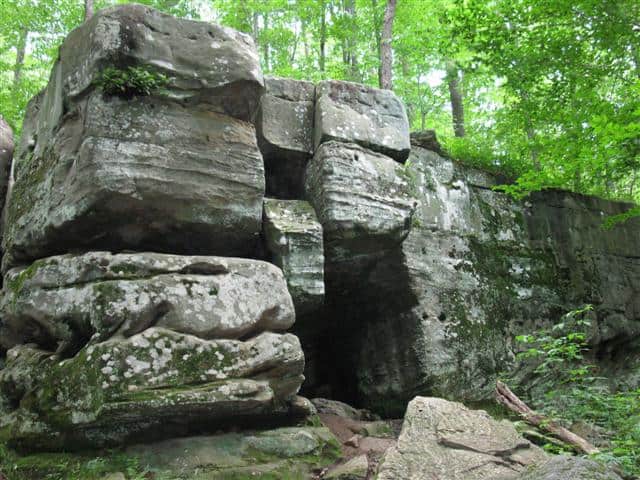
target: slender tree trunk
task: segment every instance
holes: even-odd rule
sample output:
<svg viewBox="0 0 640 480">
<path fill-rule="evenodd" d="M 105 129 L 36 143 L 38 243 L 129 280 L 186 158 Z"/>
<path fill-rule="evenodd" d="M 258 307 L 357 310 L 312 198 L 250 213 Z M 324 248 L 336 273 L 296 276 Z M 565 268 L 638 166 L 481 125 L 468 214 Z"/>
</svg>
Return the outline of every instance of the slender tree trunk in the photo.
<svg viewBox="0 0 640 480">
<path fill-rule="evenodd" d="M 530 155 L 535 171 L 541 171 L 542 168 L 539 157 L 539 151 L 536 145 L 536 132 L 530 117 L 526 113 L 529 100 L 529 96 L 527 91 L 521 91 L 520 95 L 523 105 L 523 116 L 525 124 L 525 132 L 530 145 Z"/>
<path fill-rule="evenodd" d="M 89 20 L 93 16 L 94 12 L 94 1 L 92 0 L 86 0 L 84 1 L 85 7 L 84 18 L 85 22 Z"/>
<path fill-rule="evenodd" d="M 452 118 L 454 134 L 457 137 L 465 137 L 465 132 L 463 96 L 461 89 L 459 78 L 459 70 L 453 61 L 448 61 L 446 67 L 446 75 L 449 92 L 452 111 Z"/>
<path fill-rule="evenodd" d="M 268 41 L 264 41 L 263 47 L 264 57 L 264 67 L 266 71 L 270 71 L 270 47 Z M 263 31 L 267 31 L 269 27 L 269 19 L 268 14 L 265 13 L 263 18 L 264 22 Z"/>
<path fill-rule="evenodd" d="M 381 44 L 380 61 L 381 67 L 380 84 L 380 88 L 391 90 L 392 88 L 392 32 L 395 15 L 396 5 L 396 0 L 388 0 L 384 16 L 382 33 L 381 38 Z"/>
<path fill-rule="evenodd" d="M 252 13 L 252 36 L 254 41 L 257 47 L 258 42 L 259 32 L 259 16 L 257 12 Z"/>
<path fill-rule="evenodd" d="M 380 17 L 378 13 L 378 0 L 371 0 L 372 7 L 373 11 L 374 27 L 374 33 L 376 45 L 377 53 L 377 58 L 380 59 L 381 57 L 381 38 L 382 22 Z M 378 72 L 379 85 L 381 82 L 382 71 L 380 62 L 378 62 Z"/>
<path fill-rule="evenodd" d="M 349 73 L 350 79 L 355 81 L 359 80 L 356 50 L 356 34 L 357 22 L 356 5 L 355 0 L 346 0 L 345 10 L 346 14 L 350 16 L 352 28 L 347 40 L 347 61 L 349 68 Z"/>
<path fill-rule="evenodd" d="M 320 48 L 319 67 L 321 72 L 325 72 L 325 66 L 326 44 L 326 34 L 327 36 L 326 27 L 326 0 L 321 0 L 320 37 Z"/>
<path fill-rule="evenodd" d="M 26 47 L 28 36 L 28 32 L 27 28 L 23 28 L 20 32 L 20 36 L 19 41 L 17 47 L 16 59 L 14 67 L 13 86 L 14 90 L 18 88 L 21 79 L 24 62 Z"/>
</svg>

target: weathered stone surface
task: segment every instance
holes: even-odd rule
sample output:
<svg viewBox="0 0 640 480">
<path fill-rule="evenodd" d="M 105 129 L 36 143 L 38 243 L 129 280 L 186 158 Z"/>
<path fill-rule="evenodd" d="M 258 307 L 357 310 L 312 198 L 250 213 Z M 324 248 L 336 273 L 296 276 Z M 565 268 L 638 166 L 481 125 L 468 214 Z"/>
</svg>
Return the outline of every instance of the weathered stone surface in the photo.
<svg viewBox="0 0 640 480">
<path fill-rule="evenodd" d="M 14 146 L 14 142 L 13 133 L 11 128 L 0 114 L 0 211 L 2 211 L 4 206 L 9 182 L 11 164 L 13 156 Z"/>
<path fill-rule="evenodd" d="M 316 408 L 319 414 L 332 415 L 359 421 L 366 420 L 371 420 L 370 413 L 364 410 L 359 410 L 345 403 L 336 400 L 321 398 L 314 398 L 310 400 Z"/>
<path fill-rule="evenodd" d="M 187 107 L 162 99 L 143 97 L 127 100 L 114 97 L 106 99 L 95 91 L 79 100 L 74 110 L 64 117 L 54 138 L 47 140 L 47 135 L 27 122 L 35 116 L 40 119 L 47 111 L 40 98 L 32 102 L 14 169 L 15 179 L 5 221 L 5 268 L 22 262 L 75 249 L 116 249 L 130 248 L 193 254 L 248 255 L 254 247 L 260 231 L 264 188 L 263 162 L 256 143 L 254 128 L 248 123 L 195 106 Z"/>
<path fill-rule="evenodd" d="M 397 446 L 388 450 L 378 472 L 378 480 L 427 480 L 436 478 L 442 480 L 506 480 L 517 479 L 526 466 L 545 461 L 547 455 L 540 449 L 521 437 L 510 422 L 493 420 L 485 411 L 469 410 L 461 404 L 436 398 L 416 397 L 408 406 L 401 434 Z"/>
<path fill-rule="evenodd" d="M 263 219 L 265 243 L 273 263 L 282 269 L 298 315 L 302 315 L 316 310 L 322 305 L 324 297 L 324 262 L 322 226 L 318 222 L 314 211 L 310 204 L 304 201 L 265 199 Z"/>
<path fill-rule="evenodd" d="M 537 468 L 533 468 L 518 478 L 518 480 L 620 480 L 619 476 L 601 464 L 589 459 L 559 455 L 552 458 Z"/>
<path fill-rule="evenodd" d="M 323 227 L 325 242 L 325 254 L 331 264 L 357 261 L 358 257 L 374 255 L 399 245 L 408 234 L 416 202 L 403 166 L 383 155 L 369 151 L 357 145 L 338 142 L 327 142 L 320 146 L 308 166 L 306 177 L 306 193 Z"/>
<path fill-rule="evenodd" d="M 608 231 L 601 227 L 604 218 L 628 210 L 628 204 L 605 201 L 564 192 L 544 191 L 520 203 L 490 188 L 499 182 L 491 175 L 440 157 L 435 153 L 415 146 L 405 170 L 419 202 L 409 235 L 399 248 L 390 252 L 369 269 L 356 271 L 356 278 L 344 289 L 341 276 L 325 272 L 326 304 L 331 306 L 327 329 L 342 342 L 331 343 L 317 363 L 354 364 L 355 368 L 349 370 L 334 368 L 337 373 L 327 380 L 346 400 L 357 401 L 373 410 L 391 416 L 401 413 L 410 397 L 425 394 L 477 401 L 491 398 L 497 374 L 514 361 L 514 336 L 532 332 L 559 320 L 564 313 L 588 303 L 596 309 L 591 319 L 590 359 L 613 384 L 635 389 L 640 381 L 640 350 L 638 340 L 640 320 L 640 258 L 637 240 L 640 234 L 640 219 L 633 219 Z"/>
<path fill-rule="evenodd" d="M 378 89 L 364 85 L 340 81 L 323 81 L 316 85 L 316 97 L 314 143 L 317 150 L 321 143 L 333 140 L 358 144 L 375 151 L 380 152 L 402 163 L 408 157 L 410 150 L 409 125 L 404 105 L 391 91 Z"/>
<path fill-rule="evenodd" d="M 0 373 L 0 389 L 6 410 L 2 422 L 11 444 L 30 449 L 90 448 L 122 443 L 151 435 L 165 435 L 197 429 L 214 428 L 251 418 L 282 415 L 288 412 L 287 402 L 293 398 L 303 380 L 304 357 L 297 338 L 289 334 L 263 333 L 248 340 L 206 340 L 158 327 L 152 327 L 127 338 L 114 337 L 110 340 L 82 348 L 74 357 L 65 359 L 29 345 L 18 345 L 7 352 L 7 365 Z"/>
<path fill-rule="evenodd" d="M 206 103 L 210 109 L 246 120 L 252 119 L 258 104 L 264 82 L 255 45 L 250 36 L 229 28 L 210 23 L 175 18 L 143 5 L 129 4 L 99 10 L 90 20 L 71 32 L 60 48 L 58 67 L 53 71 L 58 77 L 60 91 L 52 96 L 56 103 L 63 100 L 76 99 L 92 87 L 92 82 L 103 68 L 110 65 L 118 67 L 133 65 L 143 66 L 166 75 L 170 81 L 163 90 L 163 95 L 190 104 Z"/>
<path fill-rule="evenodd" d="M 359 455 L 329 470 L 323 478 L 337 480 L 357 480 L 366 479 L 369 471 L 369 463 L 367 455 Z"/>
<path fill-rule="evenodd" d="M 265 79 L 266 91 L 261 100 L 256 121 L 258 141 L 265 162 L 267 195 L 279 198 L 303 198 L 304 184 L 304 173 L 306 165 L 313 152 L 313 133 L 315 86 L 310 82 L 271 77 Z"/>
<path fill-rule="evenodd" d="M 142 465 L 162 477 L 173 475 L 183 478 L 237 478 L 233 475 L 250 477 L 271 474 L 275 478 L 279 478 L 278 474 L 287 475 L 296 475 L 295 478 L 310 478 L 312 469 L 320 468 L 334 461 L 339 453 L 339 443 L 325 427 L 287 427 L 278 429 L 180 438 L 131 446 L 127 450 L 127 454 L 137 458 Z"/>
<path fill-rule="evenodd" d="M 65 255 L 39 260 L 27 268 L 15 268 L 5 276 L 5 291 L 0 304 L 0 314 L 3 320 L 1 346 L 9 348 L 17 343 L 35 342 L 42 346 L 55 346 L 57 351 L 67 353 L 76 351 L 88 341 L 95 343 L 116 335 L 128 337 L 153 326 L 195 335 L 203 339 L 245 337 L 263 331 L 283 331 L 291 327 L 295 321 L 294 308 L 281 271 L 269 263 L 247 259 L 143 253 L 139 254 L 111 254 L 107 252 L 93 252 L 82 255 Z"/>
</svg>

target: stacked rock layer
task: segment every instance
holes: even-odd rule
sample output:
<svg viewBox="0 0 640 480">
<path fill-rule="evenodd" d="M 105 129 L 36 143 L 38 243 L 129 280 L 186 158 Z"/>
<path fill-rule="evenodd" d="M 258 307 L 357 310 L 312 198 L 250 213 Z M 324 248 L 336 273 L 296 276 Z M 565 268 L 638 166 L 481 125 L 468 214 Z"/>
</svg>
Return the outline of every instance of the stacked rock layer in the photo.
<svg viewBox="0 0 640 480">
<path fill-rule="evenodd" d="M 445 158 L 433 134 L 411 135 L 405 109 L 394 93 L 348 82 L 324 81 L 317 83 L 263 77 L 252 40 L 240 32 L 207 23 L 176 19 L 137 4 L 104 9 L 66 38 L 46 89 L 30 102 L 11 168 L 11 186 L 0 176 L 0 195 L 8 190 L 3 218 L 3 291 L 0 303 L 0 346 L 6 362 L 0 373 L 0 429 L 15 445 L 44 449 L 122 444 L 152 433 L 179 434 L 219 428 L 223 424 L 282 420 L 302 405 L 294 398 L 306 375 L 306 392 L 364 404 L 382 413 L 402 414 L 407 401 L 419 393 L 480 401 L 490 396 L 495 376 L 513 359 L 512 337 L 558 320 L 565 311 L 588 303 L 595 305 L 590 342 L 601 373 L 633 387 L 640 385 L 640 256 L 637 245 L 640 223 L 636 219 L 604 232 L 601 220 L 630 206 L 558 191 L 542 192 L 522 203 L 492 189 L 500 179 Z M 148 89 L 109 88 L 110 80 L 141 74 L 158 82 Z M 0 129 L 0 171 L 9 172 L 8 137 Z"/>
</svg>

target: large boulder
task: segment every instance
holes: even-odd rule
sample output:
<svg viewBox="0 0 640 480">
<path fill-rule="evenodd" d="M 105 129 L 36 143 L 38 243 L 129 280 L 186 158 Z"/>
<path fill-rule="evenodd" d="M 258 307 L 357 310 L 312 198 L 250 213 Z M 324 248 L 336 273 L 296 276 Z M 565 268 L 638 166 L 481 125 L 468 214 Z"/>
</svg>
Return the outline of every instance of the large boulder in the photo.
<svg viewBox="0 0 640 480">
<path fill-rule="evenodd" d="M 10 171 L 14 148 L 14 143 L 13 132 L 11 128 L 0 114 L 0 211 L 2 211 L 4 206 L 10 177 Z"/>
<path fill-rule="evenodd" d="M 461 404 L 437 398 L 417 397 L 409 403 L 398 444 L 387 451 L 378 471 L 377 480 L 427 480 L 431 479 L 448 480 L 516 480 L 526 467 L 546 460 L 546 453 L 520 436 L 510 422 L 493 420 L 485 411 L 468 409 Z"/>
<path fill-rule="evenodd" d="M 261 100 L 256 121 L 258 141 L 265 162 L 267 195 L 279 198 L 303 199 L 304 175 L 305 167 L 313 152 L 313 133 L 315 86 L 310 82 L 271 77 L 265 79 L 266 91 Z"/>
<path fill-rule="evenodd" d="M 18 343 L 34 342 L 67 355 L 72 354 L 88 342 L 96 343 L 117 335 L 128 337 L 153 326 L 209 339 L 220 338 L 245 338 L 265 330 L 276 332 L 287 330 L 295 321 L 294 308 L 281 271 L 269 263 L 248 259 L 158 254 L 112 254 L 105 252 L 93 252 L 82 255 L 65 255 L 38 260 L 28 267 L 9 270 L 5 278 L 5 288 L 0 305 L 2 339 L 0 343 L 6 349 Z"/>
<path fill-rule="evenodd" d="M 415 203 L 410 179 L 406 175 L 404 167 L 387 156 L 373 152 L 357 145 L 331 141 L 320 145 L 307 168 L 306 179 L 306 194 L 315 210 L 324 232 L 326 260 L 331 264 L 350 263 L 363 256 L 373 256 L 399 245 L 409 233 Z"/>
<path fill-rule="evenodd" d="M 74 357 L 66 358 L 30 345 L 18 345 L 7 352 L 7 365 L 0 373 L 0 400 L 3 407 L 3 433 L 12 445 L 25 449 L 81 449 L 121 444 L 139 439 L 186 433 L 193 430 L 218 429 L 231 424 L 288 415 L 289 405 L 303 380 L 304 357 L 297 338 L 289 334 L 263 333 L 245 341 L 225 339 L 207 340 L 159 327 L 152 327 L 130 337 L 116 336 L 106 341 L 84 346 Z"/>
<path fill-rule="evenodd" d="M 410 153 L 409 124 L 404 104 L 389 90 L 382 90 L 359 84 L 341 81 L 322 81 L 316 87 L 316 97 L 314 143 L 316 150 L 322 143 L 333 140 L 350 143 L 356 143 L 364 147 L 384 154 L 400 162 L 404 162 Z"/>
<path fill-rule="evenodd" d="M 4 235 L 5 267 L 73 249 L 142 249 L 178 253 L 248 255 L 255 247 L 261 227 L 264 180 L 263 162 L 256 143 L 254 126 L 232 117 L 212 112 L 201 106 L 185 106 L 166 99 L 143 95 L 130 100 L 104 96 L 95 90 L 79 99 L 72 111 L 64 116 L 54 137 L 48 140 L 28 120 L 48 114 L 41 96 L 30 104 L 20 149 L 17 154 L 14 171 L 15 181 L 8 203 Z"/>
<path fill-rule="evenodd" d="M 274 264 L 281 268 L 287 281 L 287 285 L 295 306 L 298 316 L 317 310 L 322 305 L 324 298 L 324 270 L 323 231 L 310 204 L 304 201 L 288 200 L 264 199 L 264 232 L 266 247 Z"/>
<path fill-rule="evenodd" d="M 106 67 L 143 66 L 152 71 L 164 74 L 169 79 L 163 90 L 163 95 L 190 104 L 204 103 L 211 110 L 246 120 L 252 119 L 262 93 L 264 82 L 255 45 L 249 35 L 215 24 L 176 18 L 143 5 L 129 4 L 99 10 L 90 20 L 71 32 L 60 48 L 58 66 L 54 71 L 58 90 L 51 98 L 54 104 L 77 99 L 93 87 L 92 83 Z"/>
</svg>

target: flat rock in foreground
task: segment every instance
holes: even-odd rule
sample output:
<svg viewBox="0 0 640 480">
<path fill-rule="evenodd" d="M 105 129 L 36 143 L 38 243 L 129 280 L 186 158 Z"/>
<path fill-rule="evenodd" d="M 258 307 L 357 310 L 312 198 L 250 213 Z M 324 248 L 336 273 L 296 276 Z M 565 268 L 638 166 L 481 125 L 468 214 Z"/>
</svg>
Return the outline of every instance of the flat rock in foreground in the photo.
<svg viewBox="0 0 640 480">
<path fill-rule="evenodd" d="M 520 436 L 510 422 L 493 420 L 485 411 L 467 409 L 462 404 L 437 398 L 416 397 L 409 403 L 398 445 L 388 450 L 380 467 L 378 480 L 487 480 L 515 480 L 526 467 L 546 460 L 546 453 Z"/>
</svg>

